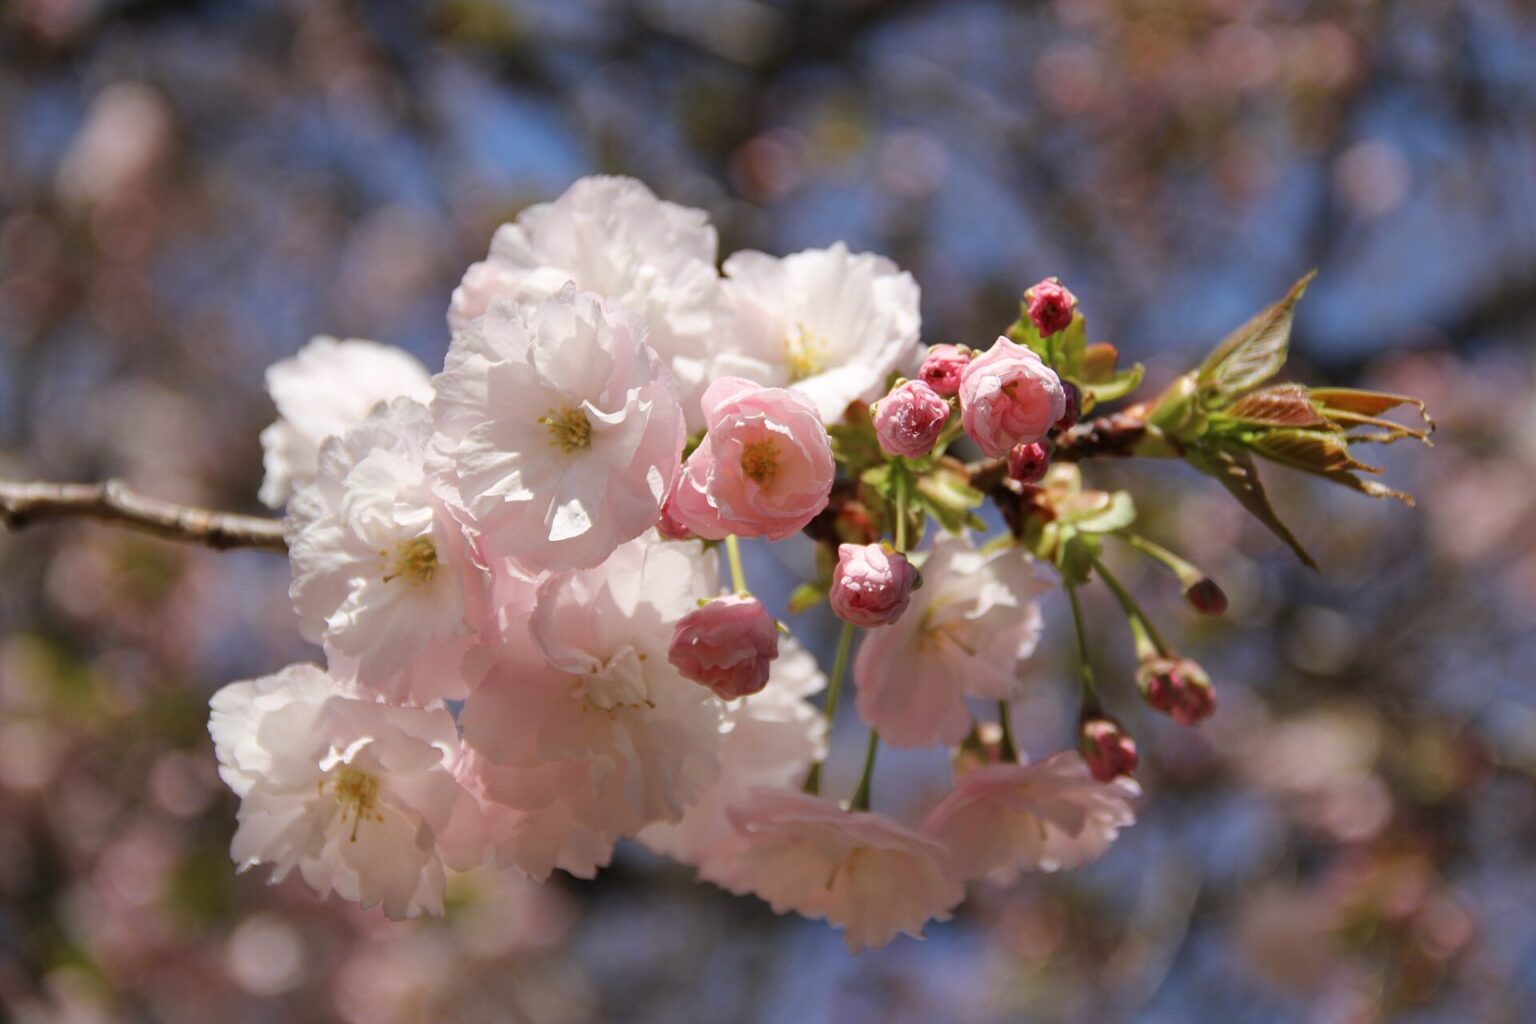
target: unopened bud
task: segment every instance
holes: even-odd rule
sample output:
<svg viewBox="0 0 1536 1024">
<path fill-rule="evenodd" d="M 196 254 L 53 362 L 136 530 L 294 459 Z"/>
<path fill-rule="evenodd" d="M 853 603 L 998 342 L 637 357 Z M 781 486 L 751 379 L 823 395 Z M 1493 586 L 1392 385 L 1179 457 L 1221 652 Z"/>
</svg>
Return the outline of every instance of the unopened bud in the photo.
<svg viewBox="0 0 1536 1024">
<path fill-rule="evenodd" d="M 1008 470 L 1011 477 L 1021 483 L 1028 485 L 1038 484 L 1045 476 L 1049 465 L 1050 457 L 1045 445 L 1040 442 L 1015 445 L 1010 451 L 1008 457 Z"/>
<path fill-rule="evenodd" d="M 1048 337 L 1065 329 L 1072 323 L 1078 299 L 1056 277 L 1049 277 L 1027 290 L 1025 296 L 1028 314 L 1042 337 Z"/>
<path fill-rule="evenodd" d="M 1183 593 L 1187 601 L 1194 609 L 1203 614 L 1217 616 L 1224 614 L 1228 608 L 1228 600 L 1224 592 L 1216 582 L 1208 577 L 1202 577 L 1190 585 Z"/>
<path fill-rule="evenodd" d="M 1135 742 L 1119 723 L 1105 716 L 1095 715 L 1084 719 L 1080 725 L 1078 741 L 1079 749 L 1094 778 L 1106 784 L 1118 777 L 1132 775 L 1138 766 L 1138 756 Z"/>
<path fill-rule="evenodd" d="M 1138 673 L 1138 684 L 1147 702 L 1152 708 L 1168 715 L 1180 725 L 1192 726 L 1209 717 L 1215 710 L 1214 690 L 1207 675 L 1199 664 L 1189 659 L 1152 658 L 1143 663 Z"/>
<path fill-rule="evenodd" d="M 1062 417 L 1054 424 L 1057 430 L 1067 430 L 1079 422 L 1082 412 L 1082 399 L 1080 389 L 1070 381 L 1063 381 L 1063 388 L 1065 395 L 1065 410 Z"/>
<path fill-rule="evenodd" d="M 918 373 L 918 378 L 943 397 L 950 398 L 958 393 L 962 373 L 970 361 L 973 354 L 970 349 L 952 344 L 939 344 L 931 347 Z"/>
</svg>

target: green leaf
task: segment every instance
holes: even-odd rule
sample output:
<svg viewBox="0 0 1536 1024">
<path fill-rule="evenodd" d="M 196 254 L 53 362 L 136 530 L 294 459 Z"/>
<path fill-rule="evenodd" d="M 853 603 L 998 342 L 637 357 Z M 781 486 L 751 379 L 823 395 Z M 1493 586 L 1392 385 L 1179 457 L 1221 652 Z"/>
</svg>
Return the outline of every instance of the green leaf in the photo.
<svg viewBox="0 0 1536 1024">
<path fill-rule="evenodd" d="M 1138 362 L 1126 370 L 1115 374 L 1107 379 L 1099 382 L 1083 385 L 1085 409 L 1096 403 L 1116 400 L 1135 390 L 1142 383 L 1145 367 Z"/>
<path fill-rule="evenodd" d="M 1197 374 L 1201 392 L 1213 406 L 1263 383 L 1280 370 L 1286 361 L 1295 305 L 1314 276 L 1315 270 L 1297 282 L 1284 299 L 1262 311 L 1223 340 L 1202 364 Z"/>
<path fill-rule="evenodd" d="M 1351 439 L 1389 444 L 1408 436 L 1429 445 L 1429 435 L 1436 427 L 1421 400 L 1409 396 L 1358 389 L 1330 388 L 1310 388 L 1310 396 L 1330 420 L 1347 427 L 1366 426 L 1379 428 L 1380 433 L 1368 433 L 1357 435 Z M 1416 407 L 1425 429 L 1416 429 L 1381 418 L 1381 414 L 1405 405 Z"/>
<path fill-rule="evenodd" d="M 1101 510 L 1071 521 L 1073 526 L 1078 530 L 1087 533 L 1101 534 L 1115 532 L 1131 525 L 1135 521 L 1137 513 L 1131 496 L 1126 491 L 1118 491 L 1110 494 L 1108 504 Z"/>
<path fill-rule="evenodd" d="M 1091 578 L 1094 560 L 1100 552 L 1101 543 L 1098 537 L 1081 534 L 1073 530 L 1064 529 L 1055 550 L 1055 562 L 1065 586 L 1078 586 L 1087 584 Z"/>
<path fill-rule="evenodd" d="M 826 600 L 827 590 L 824 585 L 811 582 L 806 582 L 799 585 L 791 592 L 788 602 L 788 611 L 792 614 L 799 614 Z"/>
<path fill-rule="evenodd" d="M 921 504 L 945 530 L 956 534 L 967 528 L 986 528 L 970 513 L 984 502 L 985 496 L 979 491 L 969 486 L 967 476 L 962 472 L 956 472 L 941 464 L 932 472 L 916 479 L 916 496 Z"/>
<path fill-rule="evenodd" d="M 1061 375 L 1077 381 L 1082 378 L 1086 344 L 1086 321 L 1081 312 L 1074 312 L 1073 319 L 1067 328 L 1055 335 L 1050 340 L 1054 360 L 1050 365 Z"/>
<path fill-rule="evenodd" d="M 1206 445 L 1189 448 L 1185 454 L 1192 465 L 1216 479 L 1253 515 L 1290 548 L 1304 564 L 1316 571 L 1320 571 L 1317 564 L 1287 527 L 1281 521 L 1270 504 L 1251 456 L 1246 452 Z"/>
<path fill-rule="evenodd" d="M 1029 348 L 1044 361 L 1049 364 L 1051 360 L 1051 347 L 1046 339 L 1042 338 L 1038 330 L 1029 316 L 1026 305 L 1021 302 L 1019 319 L 1009 327 L 1005 334 L 1009 340 Z"/>
</svg>

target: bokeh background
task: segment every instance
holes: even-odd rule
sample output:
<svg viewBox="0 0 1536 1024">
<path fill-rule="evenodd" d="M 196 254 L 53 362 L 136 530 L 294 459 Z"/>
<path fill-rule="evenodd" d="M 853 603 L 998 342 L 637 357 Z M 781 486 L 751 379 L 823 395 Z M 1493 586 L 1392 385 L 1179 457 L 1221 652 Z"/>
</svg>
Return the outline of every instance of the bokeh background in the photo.
<svg viewBox="0 0 1536 1024">
<path fill-rule="evenodd" d="M 5 0 L 0 5 L 0 476 L 87 480 L 117 474 L 153 496 L 256 512 L 264 367 L 320 332 L 394 342 L 438 364 L 449 292 L 501 221 L 592 171 L 629 173 L 715 217 L 723 247 L 787 252 L 840 239 L 893 256 L 922 282 L 926 340 L 984 344 L 1013 316 L 1022 287 L 1057 273 L 1081 296 L 1092 330 L 1164 382 L 1311 266 L 1321 271 L 1299 312 L 1291 376 L 1418 393 L 1440 421 L 1435 450 L 1389 450 L 1389 481 L 1420 496 L 1417 512 L 1270 473 L 1275 501 L 1325 567 L 1309 574 L 1212 484 L 1179 467 L 1089 466 L 1095 482 L 1134 487 L 1150 535 L 1189 554 L 1228 588 L 1233 612 L 1214 623 L 1182 610 L 1172 580 L 1122 562 L 1169 630 L 1217 679 L 1221 711 L 1200 731 L 1181 730 L 1137 708 L 1124 623 L 1094 594 L 1095 652 L 1110 700 L 1141 741 L 1147 802 L 1140 822 L 1092 869 L 976 892 L 955 921 L 854 959 L 830 931 L 719 893 L 632 847 L 595 883 L 457 879 L 447 920 L 398 925 L 231 869 L 235 803 L 218 782 L 204 718 L 212 689 L 314 655 L 297 637 L 280 557 L 186 549 L 81 523 L 0 536 L 0 1018 L 24 1022 L 1151 1021 L 1529 1021 L 1536 996 L 1536 192 L 1536 14 L 1525 0 L 459 0 L 371 3 L 330 0 Z M 1053 634 L 1019 718 L 1028 750 L 1043 757 L 1070 741 L 1073 679 L 1061 608 L 1051 605 Z M 875 802 L 894 811 L 932 796 L 931 761 L 883 755 Z M 782 595 L 790 574 L 772 551 L 752 549 L 749 572 Z M 829 632 L 814 612 L 794 625 L 815 643 Z"/>
</svg>

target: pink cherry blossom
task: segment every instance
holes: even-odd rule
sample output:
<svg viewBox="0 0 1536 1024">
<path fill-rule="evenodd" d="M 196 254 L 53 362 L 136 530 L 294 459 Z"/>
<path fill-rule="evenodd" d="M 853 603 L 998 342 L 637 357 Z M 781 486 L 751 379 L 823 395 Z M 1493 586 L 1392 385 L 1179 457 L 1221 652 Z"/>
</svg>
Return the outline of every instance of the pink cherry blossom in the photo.
<svg viewBox="0 0 1536 1024">
<path fill-rule="evenodd" d="M 778 655 L 778 625 L 755 597 L 732 595 L 717 598 L 684 616 L 676 625 L 668 652 L 669 661 L 684 677 L 709 688 L 724 700 L 731 700 L 758 692 L 768 681 L 771 663 Z"/>
<path fill-rule="evenodd" d="M 894 746 L 957 745 L 972 728 L 967 696 L 999 700 L 1018 696 L 1022 687 L 1022 660 L 1034 651 L 1042 628 L 1036 597 L 1052 584 L 1046 571 L 1020 548 L 1012 547 L 981 553 L 964 537 L 941 536 L 922 567 L 924 586 L 912 592 L 909 609 L 893 624 L 868 631 L 853 663 L 859 715 Z"/>
<path fill-rule="evenodd" d="M 928 454 L 933 448 L 944 428 L 951 410 L 948 402 L 923 381 L 907 381 L 894 389 L 874 405 L 871 412 L 880 447 L 889 455 L 916 458 Z"/>
<path fill-rule="evenodd" d="M 739 378 L 725 377 L 713 382 L 704 394 L 707 435 L 683 465 L 670 508 L 676 521 L 704 539 L 721 539 L 730 534 L 781 540 L 798 532 L 827 505 L 835 470 L 829 439 L 814 406 L 803 395 L 781 388 L 764 387 Z"/>
<path fill-rule="evenodd" d="M 828 602 L 839 617 L 860 627 L 871 628 L 888 625 L 899 619 L 907 607 L 918 575 L 905 556 L 878 544 L 861 545 L 841 544 L 838 550 L 838 562 L 834 570 Z"/>
<path fill-rule="evenodd" d="M 1000 336 L 991 349 L 971 362 L 964 371 L 959 394 L 965 431 L 989 457 L 1002 458 L 1016 445 L 1041 440 L 1065 412 L 1065 393 L 1059 377 L 1030 349 Z"/>
<path fill-rule="evenodd" d="M 1094 779 L 1080 754 L 1067 751 L 1034 765 L 1004 763 L 973 769 L 959 780 L 955 789 L 926 816 L 922 831 L 949 849 L 954 871 L 965 880 L 982 879 L 1008 886 L 1025 870 L 1053 871 L 1077 866 L 1102 856 L 1121 829 L 1134 824 L 1133 801 L 1142 795 L 1138 784 L 1126 777 L 1105 784 Z"/>
<path fill-rule="evenodd" d="M 938 344 L 930 347 L 918 373 L 918 379 L 927 384 L 940 396 L 950 398 L 958 393 L 964 369 L 970 363 L 972 356 L 971 350 L 952 344 Z"/>
<path fill-rule="evenodd" d="M 849 951 L 882 946 L 902 932 L 919 938 L 928 920 L 946 920 L 964 895 L 963 886 L 950 874 L 944 847 L 879 813 L 845 811 L 831 800 L 794 791 L 759 788 L 726 811 L 742 843 L 729 860 L 710 861 L 701 875 L 735 893 L 758 895 L 778 913 L 795 912 L 809 918 L 823 918 L 842 929 Z"/>
</svg>

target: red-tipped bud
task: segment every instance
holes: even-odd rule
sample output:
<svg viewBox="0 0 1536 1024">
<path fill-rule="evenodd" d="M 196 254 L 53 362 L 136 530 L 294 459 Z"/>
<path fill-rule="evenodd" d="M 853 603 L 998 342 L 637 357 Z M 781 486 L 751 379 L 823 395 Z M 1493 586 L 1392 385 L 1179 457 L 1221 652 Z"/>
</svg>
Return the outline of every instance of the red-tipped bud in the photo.
<svg viewBox="0 0 1536 1024">
<path fill-rule="evenodd" d="M 1043 337 L 1048 337 L 1065 329 L 1072 323 L 1078 299 L 1056 277 L 1048 277 L 1025 292 L 1025 300 L 1030 318 Z"/>
<path fill-rule="evenodd" d="M 940 344 L 931 347 L 918 373 L 918 378 L 943 397 L 950 398 L 958 393 L 961 377 L 973 354 L 970 349 L 952 344 Z"/>
<path fill-rule="evenodd" d="M 1037 442 L 1015 445 L 1010 451 L 1008 457 L 1008 470 L 1011 477 L 1022 484 L 1031 485 L 1039 483 L 1044 477 L 1049 466 L 1050 456 L 1044 444 Z"/>
<path fill-rule="evenodd" d="M 1217 616 L 1224 614 L 1228 608 L 1228 598 L 1216 582 L 1208 577 L 1202 577 L 1187 588 L 1183 593 L 1187 601 L 1194 609 L 1203 614 Z"/>
<path fill-rule="evenodd" d="M 1082 399 L 1080 389 L 1070 381 L 1062 381 L 1065 398 L 1065 410 L 1062 417 L 1054 424 L 1055 428 L 1059 430 L 1067 430 L 1079 422 L 1082 412 Z"/>
<path fill-rule="evenodd" d="M 1079 749 L 1094 778 L 1106 784 L 1118 777 L 1133 775 L 1138 765 L 1138 756 L 1135 741 L 1119 723 L 1107 717 L 1099 715 L 1085 718 L 1080 724 L 1078 741 Z"/>
<path fill-rule="evenodd" d="M 1138 684 L 1151 707 L 1169 716 L 1180 725 L 1193 726 L 1209 717 L 1215 710 L 1214 690 L 1207 675 L 1198 663 L 1186 658 L 1176 660 L 1165 658 L 1153 658 L 1143 663 L 1138 673 Z"/>
</svg>

